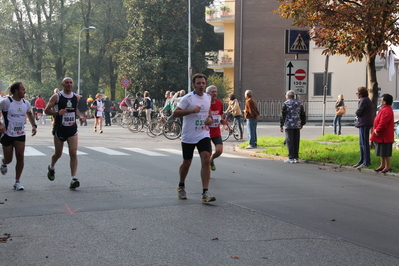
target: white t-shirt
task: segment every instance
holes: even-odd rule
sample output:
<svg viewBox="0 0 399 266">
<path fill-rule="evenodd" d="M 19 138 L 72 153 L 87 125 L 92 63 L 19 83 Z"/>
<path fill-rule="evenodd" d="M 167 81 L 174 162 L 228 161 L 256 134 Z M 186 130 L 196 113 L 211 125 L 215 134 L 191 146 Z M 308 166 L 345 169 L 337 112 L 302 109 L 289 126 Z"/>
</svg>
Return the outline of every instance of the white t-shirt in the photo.
<svg viewBox="0 0 399 266">
<path fill-rule="evenodd" d="M 17 137 L 25 135 L 25 125 L 24 127 L 26 113 L 31 110 L 30 103 L 26 100 L 22 99 L 19 101 L 12 99 L 12 103 L 8 98 L 3 98 L 0 102 L 0 110 L 8 113 L 4 113 L 4 121 L 6 128 L 6 135 L 13 137 Z"/>
<path fill-rule="evenodd" d="M 182 98 L 180 102 L 177 107 L 181 108 L 183 110 L 191 109 L 198 105 L 202 107 L 199 113 L 192 113 L 188 115 L 184 116 L 183 121 L 181 140 L 184 143 L 193 144 L 197 143 L 204 138 L 210 137 L 209 130 L 208 126 L 205 125 L 205 121 L 209 115 L 209 111 L 211 103 L 211 96 L 205 93 L 201 96 L 198 95 L 193 91 Z"/>
</svg>

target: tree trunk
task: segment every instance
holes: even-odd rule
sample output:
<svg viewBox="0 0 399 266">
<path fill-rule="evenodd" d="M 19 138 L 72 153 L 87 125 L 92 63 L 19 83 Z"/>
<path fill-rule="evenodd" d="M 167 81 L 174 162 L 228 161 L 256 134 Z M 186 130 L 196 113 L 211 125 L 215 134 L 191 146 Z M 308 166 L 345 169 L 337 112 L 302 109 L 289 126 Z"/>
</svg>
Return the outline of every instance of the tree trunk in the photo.
<svg viewBox="0 0 399 266">
<path fill-rule="evenodd" d="M 372 103 L 372 111 L 373 109 L 372 116 L 373 121 L 376 115 L 378 103 L 378 85 L 376 72 L 375 61 L 375 56 L 372 57 L 369 57 L 367 61 L 368 62 L 367 69 L 368 80 L 369 82 L 368 86 L 369 98 L 371 99 Z"/>
</svg>

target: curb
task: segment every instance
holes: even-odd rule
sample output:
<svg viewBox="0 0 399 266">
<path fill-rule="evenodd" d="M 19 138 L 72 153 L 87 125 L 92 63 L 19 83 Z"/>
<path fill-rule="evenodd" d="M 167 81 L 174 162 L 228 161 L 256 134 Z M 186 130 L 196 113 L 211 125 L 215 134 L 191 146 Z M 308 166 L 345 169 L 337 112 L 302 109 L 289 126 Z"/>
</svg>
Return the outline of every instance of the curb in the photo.
<svg viewBox="0 0 399 266">
<path fill-rule="evenodd" d="M 342 170 L 354 172 L 361 172 L 369 174 L 380 175 L 386 177 L 399 177 L 399 173 L 387 173 L 383 174 L 377 173 L 372 169 L 364 169 L 366 168 L 358 169 L 352 167 L 352 166 L 332 164 L 333 163 L 327 163 L 305 160 L 299 160 L 300 163 L 304 163 L 313 164 L 320 166 L 330 167 L 331 169 L 332 170 L 337 171 Z M 241 148 L 237 145 L 236 144 L 233 148 L 234 151 L 240 153 L 249 155 L 249 156 L 261 158 L 282 161 L 283 161 L 288 158 L 287 157 L 261 153 L 258 153 L 264 149 L 262 148 L 246 149 Z M 319 169 L 323 170 L 327 170 L 325 169 L 321 169 L 319 166 Z"/>
</svg>

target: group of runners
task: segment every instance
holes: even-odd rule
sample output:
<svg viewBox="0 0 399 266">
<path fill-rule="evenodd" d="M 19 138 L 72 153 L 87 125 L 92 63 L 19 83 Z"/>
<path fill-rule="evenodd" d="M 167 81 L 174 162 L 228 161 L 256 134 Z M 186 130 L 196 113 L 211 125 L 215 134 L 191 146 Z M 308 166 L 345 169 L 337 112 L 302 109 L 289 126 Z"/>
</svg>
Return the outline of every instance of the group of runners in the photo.
<svg viewBox="0 0 399 266">
<path fill-rule="evenodd" d="M 200 173 L 202 182 L 202 202 L 211 202 L 217 199 L 208 192 L 211 170 L 217 170 L 213 161 L 223 153 L 223 146 L 219 124 L 224 122 L 223 106 L 221 101 L 217 99 L 217 88 L 213 86 L 206 87 L 207 79 L 205 75 L 197 74 L 192 77 L 193 91 L 184 96 L 179 102 L 172 115 L 177 118 L 184 117 L 181 139 L 183 161 L 179 169 L 179 182 L 177 189 L 179 199 L 187 199 L 185 183 L 192 161 L 194 149 L 197 148 L 201 159 L 201 169 Z M 52 95 L 45 109 L 45 114 L 53 116 L 54 120 L 52 133 L 54 137 L 54 144 L 55 150 L 48 168 L 47 178 L 51 181 L 55 181 L 55 167 L 58 160 L 62 155 L 63 147 L 66 141 L 69 150 L 71 175 L 70 188 L 74 189 L 80 186 L 80 182 L 77 176 L 78 161 L 77 157 L 78 141 L 78 133 L 76 120 L 77 116 L 82 124 L 85 120 L 85 116 L 77 109 L 78 96 L 72 91 L 74 84 L 72 78 L 66 77 L 62 81 L 63 90 Z M 13 155 L 15 151 L 16 158 L 14 190 L 24 190 L 20 180 L 24 165 L 24 153 L 26 136 L 25 127 L 26 114 L 32 127 L 32 136 L 36 135 L 37 127 L 29 102 L 24 99 L 25 93 L 25 86 L 20 82 L 16 82 L 10 86 L 11 96 L 0 101 L 0 109 L 3 115 L 4 124 L 0 123 L 1 143 L 3 147 L 3 156 L 0 170 L 4 176 L 7 172 L 7 165 L 12 162 Z M 212 155 L 211 141 L 215 146 L 215 151 Z M 97 113 L 102 111 L 96 108 Z"/>
</svg>

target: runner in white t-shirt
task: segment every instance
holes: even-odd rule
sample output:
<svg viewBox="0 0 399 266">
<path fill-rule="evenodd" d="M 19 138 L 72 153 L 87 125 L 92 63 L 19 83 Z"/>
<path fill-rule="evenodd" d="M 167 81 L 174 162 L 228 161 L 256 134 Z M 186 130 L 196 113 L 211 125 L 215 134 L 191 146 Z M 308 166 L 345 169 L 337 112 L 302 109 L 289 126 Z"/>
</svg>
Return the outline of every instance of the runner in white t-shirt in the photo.
<svg viewBox="0 0 399 266">
<path fill-rule="evenodd" d="M 185 180 L 190 168 L 195 147 L 197 147 L 201 160 L 201 176 L 203 188 L 202 198 L 202 202 L 208 202 L 217 200 L 208 191 L 210 175 L 210 166 L 211 144 L 209 132 L 209 126 L 214 122 L 210 112 L 211 96 L 205 93 L 206 83 L 207 79 L 205 75 L 199 74 L 195 74 L 192 79 L 194 91 L 184 96 L 173 113 L 173 117 L 184 117 L 182 128 L 182 144 L 183 161 L 179 169 L 180 181 L 177 188 L 179 199 L 187 199 L 185 188 Z"/>
<path fill-rule="evenodd" d="M 25 116 L 27 116 L 32 126 L 32 136 L 36 135 L 37 129 L 34 117 L 31 111 L 30 103 L 26 100 L 24 98 L 26 90 L 24 86 L 21 82 L 14 82 L 10 88 L 11 96 L 1 99 L 0 104 L 0 109 L 2 112 L 4 119 L 4 124 L 0 124 L 1 141 L 3 152 L 2 164 L 0 170 L 4 176 L 7 172 L 7 164 L 12 163 L 13 153 L 15 149 L 16 164 L 15 169 L 15 181 L 13 187 L 16 190 L 24 190 L 24 188 L 20 182 L 20 178 L 24 167 L 24 156 L 26 136 L 25 129 Z"/>
</svg>

